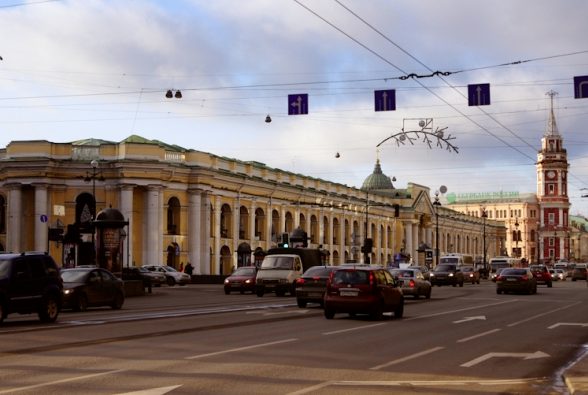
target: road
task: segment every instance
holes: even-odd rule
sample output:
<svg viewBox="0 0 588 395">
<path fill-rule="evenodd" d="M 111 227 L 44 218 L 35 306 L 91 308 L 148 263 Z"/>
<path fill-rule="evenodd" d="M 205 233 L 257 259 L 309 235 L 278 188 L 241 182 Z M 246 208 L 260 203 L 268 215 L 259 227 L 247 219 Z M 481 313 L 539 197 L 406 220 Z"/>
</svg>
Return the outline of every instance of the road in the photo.
<svg viewBox="0 0 588 395">
<path fill-rule="evenodd" d="M 388 315 L 382 322 L 339 314 L 332 320 L 326 320 L 318 304 L 300 310 L 292 297 L 242 295 L 238 294 L 225 295 L 219 285 L 195 285 L 154 288 L 154 294 L 127 299 L 122 310 L 94 309 L 79 313 L 64 311 L 54 325 L 39 324 L 36 316 L 11 315 L 0 327 L 0 394 L 132 394 L 136 395 L 183 394 L 376 394 L 393 392 L 397 394 L 567 394 L 559 377 L 561 370 L 583 352 L 588 341 L 588 293 L 586 282 L 556 282 L 552 289 L 540 285 L 536 295 L 496 295 L 493 282 L 483 280 L 481 285 L 466 284 L 463 288 L 434 287 L 431 300 L 407 298 L 404 316 L 401 320 Z"/>
</svg>

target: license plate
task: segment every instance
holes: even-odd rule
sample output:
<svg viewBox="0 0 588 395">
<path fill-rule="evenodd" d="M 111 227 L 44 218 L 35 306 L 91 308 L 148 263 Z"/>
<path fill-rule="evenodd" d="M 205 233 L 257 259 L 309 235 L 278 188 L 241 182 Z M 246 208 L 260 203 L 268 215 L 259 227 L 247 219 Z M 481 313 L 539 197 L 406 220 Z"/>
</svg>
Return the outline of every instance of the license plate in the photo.
<svg viewBox="0 0 588 395">
<path fill-rule="evenodd" d="M 358 292 L 354 291 L 340 291 L 340 295 L 343 296 L 349 296 L 356 297 L 358 294 Z"/>
<path fill-rule="evenodd" d="M 275 287 L 275 284 L 267 284 L 266 287 Z"/>
<path fill-rule="evenodd" d="M 322 297 L 323 295 L 322 293 L 318 292 L 309 292 L 308 295 L 310 297 Z"/>
<path fill-rule="evenodd" d="M 443 276 L 437 276 L 438 279 L 445 279 L 445 277 Z"/>
<path fill-rule="evenodd" d="M 238 284 L 231 284 L 232 287 L 239 287 L 242 285 Z"/>
<path fill-rule="evenodd" d="M 505 280 L 510 281 L 517 281 L 517 279 L 515 278 L 508 278 Z"/>
</svg>

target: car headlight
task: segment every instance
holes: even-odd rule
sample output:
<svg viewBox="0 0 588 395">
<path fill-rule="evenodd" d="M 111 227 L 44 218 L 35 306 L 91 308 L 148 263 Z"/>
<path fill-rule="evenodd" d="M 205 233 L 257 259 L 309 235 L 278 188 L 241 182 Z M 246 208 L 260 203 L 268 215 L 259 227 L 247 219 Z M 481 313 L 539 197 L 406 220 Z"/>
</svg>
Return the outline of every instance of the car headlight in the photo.
<svg viewBox="0 0 588 395">
<path fill-rule="evenodd" d="M 251 283 L 252 280 L 250 279 L 248 279 L 244 282 L 247 284 Z"/>
<path fill-rule="evenodd" d="M 434 274 L 432 273 L 431 272 L 430 277 L 434 277 Z"/>
<path fill-rule="evenodd" d="M 228 284 L 229 282 L 228 278 L 227 280 L 226 278 L 224 281 L 225 284 Z"/>
<path fill-rule="evenodd" d="M 448 273 L 450 274 L 447 276 L 452 277 L 455 275 L 453 273 Z"/>
<path fill-rule="evenodd" d="M 288 280 L 286 279 L 280 279 L 280 283 L 288 283 Z"/>
<path fill-rule="evenodd" d="M 64 294 L 67 295 L 68 295 L 74 292 L 74 290 L 72 289 L 66 289 L 65 291 L 64 289 Z"/>
</svg>

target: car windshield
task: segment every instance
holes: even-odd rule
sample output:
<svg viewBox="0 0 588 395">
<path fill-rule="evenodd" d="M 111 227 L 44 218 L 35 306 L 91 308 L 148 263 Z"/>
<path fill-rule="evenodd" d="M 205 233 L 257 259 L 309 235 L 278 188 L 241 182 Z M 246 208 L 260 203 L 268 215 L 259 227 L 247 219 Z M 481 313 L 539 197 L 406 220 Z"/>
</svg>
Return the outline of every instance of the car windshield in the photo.
<svg viewBox="0 0 588 395">
<path fill-rule="evenodd" d="M 472 267 L 463 267 L 461 268 L 462 272 L 473 272 L 474 270 L 474 268 Z"/>
<path fill-rule="evenodd" d="M 292 257 L 276 256 L 266 256 L 262 262 L 261 269 L 277 269 L 292 270 L 293 266 L 294 258 Z"/>
<path fill-rule="evenodd" d="M 233 276 L 255 276 L 256 272 L 257 271 L 253 268 L 239 268 L 234 271 L 232 275 Z"/>
<path fill-rule="evenodd" d="M 408 270 L 398 269 L 399 270 L 395 270 L 391 271 L 391 275 L 394 277 L 403 277 L 401 278 L 408 277 L 415 277 L 415 275 L 413 271 L 412 270 Z"/>
<path fill-rule="evenodd" d="M 0 279 L 8 278 L 9 273 L 10 269 L 10 260 L 2 259 L 4 260 L 0 260 Z"/>
<path fill-rule="evenodd" d="M 503 276 L 513 275 L 516 276 L 523 276 L 526 274 L 526 270 L 522 269 L 506 269 L 501 272 L 502 277 Z"/>
<path fill-rule="evenodd" d="M 347 270 L 336 270 L 333 275 L 332 283 L 337 284 L 369 284 L 369 271 Z"/>
<path fill-rule="evenodd" d="M 82 270 L 66 270 L 61 273 L 61 276 L 64 283 L 77 283 L 82 282 L 82 283 L 86 281 L 86 277 L 89 272 L 90 271 Z"/>
<path fill-rule="evenodd" d="M 441 272 L 454 271 L 456 270 L 456 266 L 454 265 L 439 265 L 433 270 L 436 272 Z"/>
<path fill-rule="evenodd" d="M 539 266 L 530 266 L 529 270 L 530 269 L 532 271 L 545 271 L 546 269 L 545 267 Z"/>
<path fill-rule="evenodd" d="M 335 268 L 336 267 L 330 266 L 316 266 L 310 268 L 304 273 L 303 277 L 328 277 Z"/>
<path fill-rule="evenodd" d="M 163 266 L 164 269 L 169 272 L 176 272 L 178 271 L 174 268 L 170 266 Z"/>
</svg>

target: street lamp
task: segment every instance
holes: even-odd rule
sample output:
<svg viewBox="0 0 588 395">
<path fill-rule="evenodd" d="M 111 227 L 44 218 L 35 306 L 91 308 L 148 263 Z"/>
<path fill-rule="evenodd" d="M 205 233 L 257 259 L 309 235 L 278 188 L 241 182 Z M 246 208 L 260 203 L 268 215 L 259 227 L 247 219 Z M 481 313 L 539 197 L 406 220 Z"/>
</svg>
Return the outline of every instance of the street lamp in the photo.
<svg viewBox="0 0 588 395">
<path fill-rule="evenodd" d="M 515 249 L 515 257 L 518 258 L 519 258 L 518 243 L 519 239 L 518 230 L 519 225 L 518 221 L 518 217 L 515 217 L 515 225 L 514 223 L 515 229 L 515 234 L 514 232 L 516 246 Z"/>
<path fill-rule="evenodd" d="M 537 221 L 537 264 L 539 264 L 541 263 L 540 259 L 541 255 L 540 256 L 541 247 L 541 243 L 542 241 L 540 237 L 540 232 L 541 226 L 540 228 L 541 222 L 539 221 Z"/>
<path fill-rule="evenodd" d="M 486 219 L 488 216 L 485 205 L 484 205 L 480 208 L 482 208 L 482 215 L 481 215 L 483 219 L 483 267 L 485 271 L 486 269 L 486 233 L 485 229 Z"/>
<path fill-rule="evenodd" d="M 102 176 L 102 172 L 97 173 L 97 167 L 99 166 L 99 162 L 96 160 L 92 160 L 91 165 L 93 169 L 92 176 L 87 172 L 85 179 L 84 177 L 84 182 L 88 182 L 92 181 L 92 200 L 93 204 L 92 211 L 92 220 L 94 220 L 96 215 L 96 206 L 95 183 L 98 175 L 98 181 L 105 181 L 104 177 Z M 95 245 L 95 229 L 93 224 L 92 227 L 92 244 L 95 248 L 94 243 Z"/>
<path fill-rule="evenodd" d="M 439 192 L 437 189 L 435 192 L 435 199 L 433 203 L 434 208 L 435 206 L 436 222 L 436 240 L 435 244 L 436 250 L 436 266 L 440 265 L 439 264 L 439 227 L 438 220 L 439 215 L 438 211 L 441 204 L 438 197 L 439 196 Z"/>
</svg>

